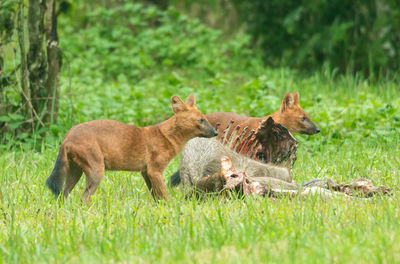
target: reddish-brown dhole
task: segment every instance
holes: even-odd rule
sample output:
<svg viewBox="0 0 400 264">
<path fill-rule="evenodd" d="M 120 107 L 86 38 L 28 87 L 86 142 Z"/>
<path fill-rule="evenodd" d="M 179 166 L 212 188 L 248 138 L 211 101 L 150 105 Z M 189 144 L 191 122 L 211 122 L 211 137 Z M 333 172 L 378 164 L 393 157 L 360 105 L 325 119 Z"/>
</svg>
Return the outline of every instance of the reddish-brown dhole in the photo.
<svg viewBox="0 0 400 264">
<path fill-rule="evenodd" d="M 86 177 L 86 186 L 82 198 L 83 202 L 90 203 L 90 198 L 94 193 L 103 177 L 105 170 L 124 171 L 140 171 L 150 192 L 156 200 L 161 199 L 168 200 L 166 189 L 162 177 L 163 172 L 168 164 L 182 149 L 187 141 L 196 137 L 213 137 L 218 135 L 217 131 L 213 128 L 202 113 L 196 108 L 194 95 L 190 95 L 185 103 L 177 96 L 172 96 L 171 105 L 175 115 L 169 119 L 155 126 L 143 127 L 136 127 L 112 120 L 96 120 L 76 125 L 70 129 L 60 147 L 59 153 L 52 173 L 47 180 L 46 184 L 56 196 L 60 195 L 65 180 L 64 199 L 66 199 L 84 172 Z"/>
<path fill-rule="evenodd" d="M 312 135 L 320 132 L 320 130 L 311 120 L 309 116 L 299 105 L 299 96 L 298 92 L 293 93 L 295 94 L 287 93 L 284 98 L 281 105 L 280 110 L 268 116 L 259 118 L 242 116 L 234 113 L 226 112 L 219 112 L 206 114 L 206 116 L 211 125 L 215 126 L 219 123 L 218 131 L 221 136 L 223 130 L 228 126 L 229 122 L 234 121 L 233 126 L 240 125 L 241 129 L 247 126 L 249 130 L 256 130 L 259 126 L 261 121 L 272 117 L 275 122 L 283 125 L 292 133 L 296 133 Z"/>
</svg>

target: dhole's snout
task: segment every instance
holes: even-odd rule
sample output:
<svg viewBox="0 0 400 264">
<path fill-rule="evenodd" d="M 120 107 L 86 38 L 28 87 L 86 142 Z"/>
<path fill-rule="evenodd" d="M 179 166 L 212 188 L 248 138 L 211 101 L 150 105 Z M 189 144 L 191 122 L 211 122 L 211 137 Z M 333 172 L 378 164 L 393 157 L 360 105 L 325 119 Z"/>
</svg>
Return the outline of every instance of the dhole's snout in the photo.
<svg viewBox="0 0 400 264">
<path fill-rule="evenodd" d="M 217 129 L 216 131 L 213 127 L 213 136 L 218 136 L 218 134 Z"/>
<path fill-rule="evenodd" d="M 214 128 L 208 123 L 205 129 L 204 128 L 204 132 L 201 136 L 200 134 L 200 137 L 210 138 L 213 137 L 218 136 L 218 133 L 216 129 Z"/>
<path fill-rule="evenodd" d="M 320 128 L 313 123 L 311 121 L 312 125 L 309 129 L 308 128 L 305 132 L 304 130 L 305 134 L 312 135 L 319 133 L 320 133 Z"/>
</svg>

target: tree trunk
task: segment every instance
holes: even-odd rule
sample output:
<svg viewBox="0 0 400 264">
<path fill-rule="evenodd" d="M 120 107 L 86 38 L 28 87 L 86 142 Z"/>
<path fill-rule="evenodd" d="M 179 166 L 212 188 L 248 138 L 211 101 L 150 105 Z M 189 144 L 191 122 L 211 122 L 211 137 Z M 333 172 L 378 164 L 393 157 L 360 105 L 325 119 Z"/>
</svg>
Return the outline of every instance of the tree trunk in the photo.
<svg viewBox="0 0 400 264">
<path fill-rule="evenodd" d="M 54 123 L 57 121 L 58 113 L 59 86 L 59 76 L 61 64 L 60 60 L 59 51 L 58 41 L 57 26 L 57 18 L 55 10 L 55 0 L 47 0 L 46 25 L 46 41 L 47 51 L 48 73 L 47 81 L 46 86 L 47 102 L 46 111 L 43 119 L 45 123 Z"/>
<path fill-rule="evenodd" d="M 20 52 L 20 61 L 21 59 L 20 73 L 21 79 L 20 84 L 21 88 L 22 96 L 21 96 L 23 104 L 23 112 L 26 118 L 31 121 L 31 128 L 34 128 L 32 120 L 33 115 L 31 101 L 31 95 L 28 83 L 28 71 L 26 59 L 25 35 L 24 25 L 25 25 L 23 17 L 24 17 L 23 0 L 19 0 L 18 17 L 18 40 Z"/>
<path fill-rule="evenodd" d="M 2 38 L 5 32 L 6 40 L 0 44 L 2 45 L 13 40 L 17 40 L 20 64 L 16 66 L 14 70 L 6 75 L 0 77 L 0 87 L 6 86 L 19 88 L 20 100 L 18 105 L 11 104 L 3 101 L 4 98 L 0 98 L 0 116 L 4 116 L 0 122 L 1 129 L 0 135 L 3 135 L 4 127 L 16 135 L 23 132 L 36 136 L 39 128 L 44 128 L 47 124 L 57 122 L 58 110 L 59 86 L 59 77 L 61 66 L 60 50 L 58 45 L 57 26 L 56 0 L 15 0 L 14 4 L 10 4 L 10 12 L 15 14 L 16 27 L 14 31 L 13 22 L 10 28 L 5 29 L 1 28 L 0 33 Z M 16 83 L 10 83 L 11 78 L 10 76 L 14 77 L 14 72 L 20 72 L 16 76 Z M 2 74 L 3 58 L 0 56 L 0 75 Z M 15 118 L 8 114 L 10 113 L 18 114 Z M 14 122 L 15 126 L 9 126 L 9 122 Z M 4 4 L 0 4 L 2 9 Z M 25 118 L 20 118 L 22 114 Z"/>
<path fill-rule="evenodd" d="M 46 68 L 46 59 L 43 44 L 44 22 L 44 16 L 46 8 L 46 4 L 45 0 L 29 0 L 28 15 L 29 49 L 27 58 L 29 74 L 29 84 L 32 106 L 41 119 L 45 109 L 43 108 L 46 98 L 46 81 L 47 77 Z"/>
<path fill-rule="evenodd" d="M 29 88 L 30 96 L 26 99 L 31 101 L 32 109 L 35 114 L 35 119 L 42 127 L 49 123 L 54 123 L 57 121 L 58 111 L 59 85 L 59 76 L 61 64 L 60 62 L 58 42 L 56 14 L 55 9 L 55 0 L 29 0 L 28 15 L 29 45 L 29 51 L 27 57 L 27 66 L 29 73 Z M 44 47 L 44 34 L 46 34 L 46 53 Z"/>
</svg>

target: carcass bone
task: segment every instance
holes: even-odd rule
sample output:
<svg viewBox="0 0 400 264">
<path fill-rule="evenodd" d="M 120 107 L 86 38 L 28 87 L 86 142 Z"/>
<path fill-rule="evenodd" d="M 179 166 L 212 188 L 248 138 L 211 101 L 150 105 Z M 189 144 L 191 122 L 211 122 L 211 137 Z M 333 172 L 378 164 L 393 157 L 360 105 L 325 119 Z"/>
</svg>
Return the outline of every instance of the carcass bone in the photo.
<svg viewBox="0 0 400 264">
<path fill-rule="evenodd" d="M 236 171 L 228 157 L 225 156 L 221 158 L 221 171 L 220 175 L 223 183 L 221 191 L 234 191 L 244 195 L 257 195 L 275 198 L 280 198 L 287 197 L 292 198 L 296 196 L 304 197 L 317 195 L 323 198 L 340 198 L 344 199 L 367 198 L 379 193 L 385 195 L 390 194 L 390 188 L 383 186 L 375 187 L 370 180 L 361 178 L 355 180 L 350 184 L 337 184 L 330 180 L 315 180 L 302 187 L 301 186 L 296 190 L 273 188 L 267 183 L 260 178 L 256 177 L 249 178 L 244 171 Z"/>
</svg>

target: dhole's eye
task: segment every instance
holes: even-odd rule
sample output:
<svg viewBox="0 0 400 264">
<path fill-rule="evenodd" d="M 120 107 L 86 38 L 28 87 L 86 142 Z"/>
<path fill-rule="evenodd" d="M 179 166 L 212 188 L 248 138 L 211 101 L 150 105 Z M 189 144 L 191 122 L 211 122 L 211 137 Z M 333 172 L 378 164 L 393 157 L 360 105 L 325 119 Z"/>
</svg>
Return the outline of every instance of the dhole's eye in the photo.
<svg viewBox="0 0 400 264">
<path fill-rule="evenodd" d="M 306 117 L 303 116 L 301 119 L 304 123 L 306 121 Z"/>
<path fill-rule="evenodd" d="M 201 119 L 197 121 L 201 124 L 204 124 L 205 122 L 205 120 L 203 119 Z"/>
</svg>

